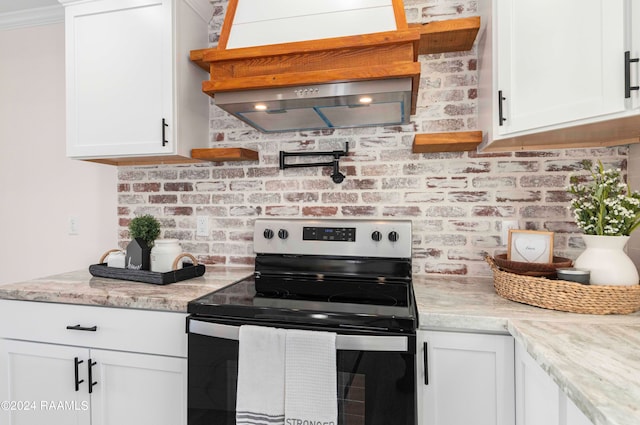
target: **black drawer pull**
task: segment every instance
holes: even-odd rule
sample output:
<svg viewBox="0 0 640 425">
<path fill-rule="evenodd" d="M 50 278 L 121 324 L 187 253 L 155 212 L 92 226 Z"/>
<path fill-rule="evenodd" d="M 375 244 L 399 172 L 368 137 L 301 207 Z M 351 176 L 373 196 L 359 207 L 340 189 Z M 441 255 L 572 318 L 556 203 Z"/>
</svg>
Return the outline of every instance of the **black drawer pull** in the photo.
<svg viewBox="0 0 640 425">
<path fill-rule="evenodd" d="M 504 121 L 508 121 L 507 120 L 504 116 L 503 111 L 503 103 L 506 99 L 503 95 L 502 90 L 498 90 L 498 97 L 499 113 L 498 111 L 499 119 L 499 126 L 503 126 Z"/>
<path fill-rule="evenodd" d="M 83 363 L 84 362 L 83 360 L 79 360 L 78 357 L 75 357 L 74 360 L 75 384 L 75 392 L 79 391 L 79 388 L 80 384 L 84 382 L 84 380 L 79 380 L 79 365 Z"/>
<path fill-rule="evenodd" d="M 625 51 L 625 98 L 631 98 L 631 91 L 640 90 L 640 86 L 631 86 L 631 63 L 638 63 L 640 60 L 640 58 L 631 58 L 630 51 Z"/>
<path fill-rule="evenodd" d="M 424 373 L 424 383 L 425 385 L 429 385 L 428 364 L 428 343 L 424 341 L 423 348 L 423 353 Z"/>
<path fill-rule="evenodd" d="M 166 139 L 166 127 L 168 127 L 168 125 L 166 122 L 165 118 L 164 117 L 162 120 L 162 146 L 167 146 L 165 145 L 169 142 Z"/>
<path fill-rule="evenodd" d="M 90 359 L 88 361 L 88 388 L 89 386 L 88 392 L 91 394 L 93 391 L 93 386 L 97 385 L 97 382 L 94 382 L 93 379 L 92 369 L 96 364 L 96 362 L 95 362 Z"/>
<path fill-rule="evenodd" d="M 78 324 L 78 325 L 71 326 L 71 325 L 66 327 L 66 329 L 70 330 L 87 331 L 93 332 L 97 331 L 97 326 L 88 327 L 84 327 Z"/>
</svg>

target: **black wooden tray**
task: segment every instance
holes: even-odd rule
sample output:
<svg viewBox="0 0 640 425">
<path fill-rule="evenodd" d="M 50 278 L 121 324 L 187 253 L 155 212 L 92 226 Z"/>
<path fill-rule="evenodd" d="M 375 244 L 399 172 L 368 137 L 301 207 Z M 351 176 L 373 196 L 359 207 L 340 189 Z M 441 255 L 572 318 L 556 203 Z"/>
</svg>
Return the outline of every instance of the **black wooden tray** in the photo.
<svg viewBox="0 0 640 425">
<path fill-rule="evenodd" d="M 163 285 L 177 282 L 201 276 L 205 274 L 205 266 L 201 264 L 195 265 L 187 263 L 180 269 L 162 273 L 149 271 L 109 267 L 104 263 L 94 264 L 89 266 L 89 271 L 92 276 L 109 278 L 133 281 L 154 284 Z"/>
</svg>

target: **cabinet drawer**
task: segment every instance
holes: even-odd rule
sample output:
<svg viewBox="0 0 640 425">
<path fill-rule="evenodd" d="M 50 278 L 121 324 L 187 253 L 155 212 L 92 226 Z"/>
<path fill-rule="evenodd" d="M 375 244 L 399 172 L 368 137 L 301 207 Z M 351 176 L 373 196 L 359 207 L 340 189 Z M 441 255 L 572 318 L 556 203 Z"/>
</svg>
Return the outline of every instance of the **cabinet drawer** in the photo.
<svg viewBox="0 0 640 425">
<path fill-rule="evenodd" d="M 0 337 L 7 338 L 97 348 L 185 357 L 187 342 L 185 330 L 186 313 L 166 312 L 37 302 L 6 300 L 0 300 Z M 78 325 L 83 328 L 91 328 L 95 326 L 95 330 L 66 329 Z"/>
</svg>

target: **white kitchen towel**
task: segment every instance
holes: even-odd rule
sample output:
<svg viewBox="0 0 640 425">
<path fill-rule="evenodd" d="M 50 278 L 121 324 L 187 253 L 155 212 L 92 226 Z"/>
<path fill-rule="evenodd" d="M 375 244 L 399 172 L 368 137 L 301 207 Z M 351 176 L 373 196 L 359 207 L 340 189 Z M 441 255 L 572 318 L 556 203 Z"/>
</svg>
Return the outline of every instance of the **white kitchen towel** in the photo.
<svg viewBox="0 0 640 425">
<path fill-rule="evenodd" d="M 240 327 L 239 338 L 238 377 L 236 409 L 236 425 L 280 425 L 284 424 L 285 355 L 286 330 L 259 326 L 244 325 Z"/>
<path fill-rule="evenodd" d="M 285 423 L 293 425 L 298 424 L 318 424 L 337 425 L 337 383 L 336 360 L 336 333 L 295 330 L 287 330 L 286 337 L 286 348 L 285 409 Z"/>
</svg>

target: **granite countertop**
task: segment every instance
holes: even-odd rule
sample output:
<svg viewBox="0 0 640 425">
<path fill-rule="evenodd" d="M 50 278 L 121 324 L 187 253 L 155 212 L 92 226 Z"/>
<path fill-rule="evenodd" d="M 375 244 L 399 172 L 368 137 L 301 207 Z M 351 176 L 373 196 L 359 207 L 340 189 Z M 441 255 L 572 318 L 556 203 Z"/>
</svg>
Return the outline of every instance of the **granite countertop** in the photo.
<svg viewBox="0 0 640 425">
<path fill-rule="evenodd" d="M 91 276 L 88 270 L 75 271 L 18 283 L 0 285 L 0 299 L 7 299 L 75 304 L 182 312 L 187 312 L 187 303 L 192 300 L 243 278 L 253 273 L 253 267 L 240 267 L 236 268 L 213 266 L 207 268 L 204 276 L 166 285 L 150 284 Z"/>
<path fill-rule="evenodd" d="M 495 292 L 490 278 L 432 277 L 415 275 L 414 286 L 420 317 L 420 328 L 427 329 L 480 332 L 509 333 L 521 344 L 587 416 L 597 425 L 640 425 L 640 312 L 629 315 L 585 315 L 553 311 L 512 302 L 499 297 Z M 0 299 L 10 299 L 184 312 L 189 301 L 252 274 L 253 268 L 229 268 L 214 266 L 208 268 L 204 276 L 168 285 L 156 285 L 92 277 L 88 271 L 77 271 L 19 283 L 0 285 Z"/>
</svg>

